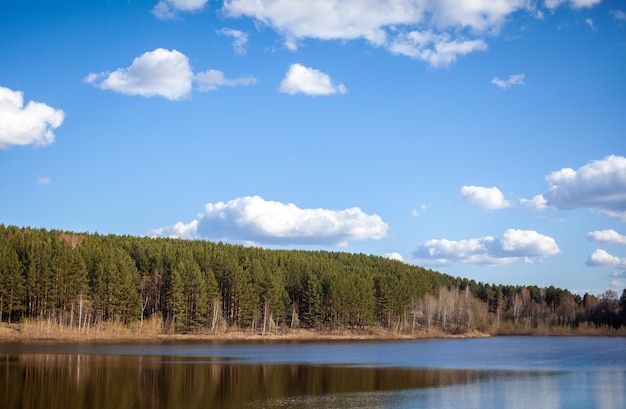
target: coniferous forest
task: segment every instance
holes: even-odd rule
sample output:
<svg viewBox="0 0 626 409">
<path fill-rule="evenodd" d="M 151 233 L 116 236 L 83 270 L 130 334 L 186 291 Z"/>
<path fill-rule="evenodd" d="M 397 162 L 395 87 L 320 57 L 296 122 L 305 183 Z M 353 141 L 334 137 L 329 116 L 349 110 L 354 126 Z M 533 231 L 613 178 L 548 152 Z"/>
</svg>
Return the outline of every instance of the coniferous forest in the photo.
<svg viewBox="0 0 626 409">
<path fill-rule="evenodd" d="M 338 252 L 264 249 L 203 241 L 75 233 L 0 225 L 0 319 L 6 323 L 41 320 L 76 329 L 96 328 L 107 322 L 126 324 L 155 320 L 161 323 L 163 333 L 223 332 L 234 329 L 263 333 L 283 333 L 293 328 L 304 328 L 322 331 L 361 330 L 380 328 L 407 334 L 430 330 L 459 334 L 471 331 L 490 333 L 549 333 L 560 328 L 598 330 L 608 333 L 622 332 L 626 326 L 626 289 L 620 296 L 610 290 L 599 296 L 587 294 L 581 297 L 564 289 L 490 284 L 455 277 L 382 257 Z"/>
</svg>

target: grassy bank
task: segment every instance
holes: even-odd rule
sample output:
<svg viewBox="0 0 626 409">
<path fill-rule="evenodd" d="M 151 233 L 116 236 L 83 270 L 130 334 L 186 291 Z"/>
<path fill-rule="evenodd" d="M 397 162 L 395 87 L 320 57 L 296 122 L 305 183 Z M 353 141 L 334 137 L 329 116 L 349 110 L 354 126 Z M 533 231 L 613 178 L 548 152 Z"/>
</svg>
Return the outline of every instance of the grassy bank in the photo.
<svg viewBox="0 0 626 409">
<path fill-rule="evenodd" d="M 589 325 L 582 325 L 577 327 L 563 326 L 559 327 L 521 328 L 510 326 L 502 326 L 489 332 L 470 331 L 460 334 L 453 334 L 435 329 L 427 330 L 423 329 L 408 333 L 400 333 L 379 327 L 368 327 L 364 329 L 344 329 L 335 331 L 303 329 L 283 329 L 277 332 L 255 332 L 233 328 L 216 331 L 203 330 L 187 333 L 164 333 L 162 320 L 153 319 L 127 325 L 111 322 L 105 322 L 100 325 L 80 328 L 60 325 L 44 320 L 36 320 L 10 324 L 0 323 L 0 342 L 110 342 L 133 341 L 150 342 L 159 341 L 249 341 L 253 342 L 276 341 L 370 340 L 388 340 L 450 338 L 474 338 L 496 336 L 524 335 L 529 336 L 626 336 L 626 328 L 597 327 Z"/>
<path fill-rule="evenodd" d="M 379 327 L 370 327 L 363 329 L 345 329 L 332 331 L 305 329 L 283 329 L 277 332 L 255 332 L 233 328 L 216 331 L 202 330 L 186 333 L 164 333 L 162 321 L 155 319 L 125 325 L 120 323 L 106 322 L 100 325 L 82 328 L 64 326 L 44 320 L 35 320 L 10 324 L 0 323 L 0 342 L 76 342 L 165 341 L 205 340 L 210 341 L 306 341 L 341 340 L 390 340 L 413 339 L 446 338 L 469 338 L 486 337 L 490 335 L 477 331 L 471 331 L 461 334 L 452 334 L 443 332 L 437 329 L 421 330 L 410 333 L 400 333 Z"/>
</svg>

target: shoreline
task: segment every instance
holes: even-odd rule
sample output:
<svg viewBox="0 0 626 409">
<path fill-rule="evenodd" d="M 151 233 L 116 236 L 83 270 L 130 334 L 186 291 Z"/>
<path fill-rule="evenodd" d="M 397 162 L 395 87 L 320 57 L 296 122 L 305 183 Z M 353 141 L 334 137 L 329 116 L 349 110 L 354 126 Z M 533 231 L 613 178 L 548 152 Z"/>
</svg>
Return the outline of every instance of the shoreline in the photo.
<svg viewBox="0 0 626 409">
<path fill-rule="evenodd" d="M 144 343 L 206 342 L 226 343 L 231 342 L 249 343 L 282 342 L 321 342 L 394 341 L 428 339 L 457 339 L 486 338 L 496 336 L 611 336 L 626 337 L 626 327 L 616 330 L 609 330 L 605 328 L 578 328 L 562 327 L 529 329 L 525 328 L 509 328 L 486 332 L 475 330 L 468 330 L 461 333 L 445 332 L 437 328 L 425 329 L 418 329 L 413 332 L 398 332 L 380 327 L 368 327 L 361 329 L 320 330 L 297 328 L 288 328 L 275 332 L 262 333 L 258 331 L 222 328 L 217 331 L 201 330 L 189 333 L 164 333 L 158 322 L 133 323 L 129 325 L 105 323 L 98 327 L 85 328 L 67 327 L 45 321 L 31 321 L 22 323 L 0 323 L 0 344 L 7 343 L 119 343 L 123 342 Z"/>
<path fill-rule="evenodd" d="M 333 331 L 323 331 L 308 329 L 288 329 L 279 333 L 271 332 L 261 333 L 235 329 L 227 331 L 166 334 L 152 328 L 131 328 L 120 326 L 113 326 L 102 329 L 94 329 L 83 331 L 55 326 L 49 327 L 45 325 L 16 323 L 10 325 L 3 322 L 0 326 L 0 343 L 51 343 L 128 342 L 247 342 L 255 343 L 272 342 L 315 342 L 338 341 L 387 341 L 421 339 L 447 339 L 480 338 L 492 336 L 475 330 L 462 334 L 451 334 L 436 330 L 420 330 L 410 334 L 394 332 L 383 328 L 349 329 Z"/>
</svg>

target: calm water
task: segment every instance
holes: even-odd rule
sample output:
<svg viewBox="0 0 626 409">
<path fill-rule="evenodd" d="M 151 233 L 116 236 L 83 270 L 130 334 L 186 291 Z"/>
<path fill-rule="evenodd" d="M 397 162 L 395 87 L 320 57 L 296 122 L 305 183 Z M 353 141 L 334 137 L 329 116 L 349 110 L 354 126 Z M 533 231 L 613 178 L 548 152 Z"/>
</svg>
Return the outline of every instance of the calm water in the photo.
<svg viewBox="0 0 626 409">
<path fill-rule="evenodd" d="M 487 339 L 341 343 L 171 343 L 98 345 L 0 344 L 0 408 L 177 408 L 530 408 L 626 408 L 626 338 L 495 337 Z"/>
</svg>

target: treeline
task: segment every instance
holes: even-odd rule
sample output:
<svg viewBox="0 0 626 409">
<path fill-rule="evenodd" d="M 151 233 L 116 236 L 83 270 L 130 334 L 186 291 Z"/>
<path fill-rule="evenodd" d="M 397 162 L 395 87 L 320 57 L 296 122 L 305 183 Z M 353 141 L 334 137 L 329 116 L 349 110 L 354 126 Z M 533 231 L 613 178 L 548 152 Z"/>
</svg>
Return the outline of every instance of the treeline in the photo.
<svg viewBox="0 0 626 409">
<path fill-rule="evenodd" d="M 378 326 L 402 333 L 434 328 L 452 333 L 473 330 L 488 332 L 562 326 L 574 327 L 585 326 L 618 328 L 626 323 L 626 290 L 619 301 L 616 294 L 608 292 L 600 297 L 589 295 L 581 297 L 563 289 L 493 285 L 478 283 L 377 256 L 320 251 L 270 250 L 203 241 L 74 233 L 0 225 L 0 321 L 11 322 L 33 319 L 40 319 L 79 329 L 96 327 L 108 321 L 127 323 L 149 319 L 162 319 L 164 332 L 223 331 L 233 328 L 246 329 L 259 333 L 282 331 L 288 328 L 309 328 L 321 330 L 356 329 Z"/>
</svg>

